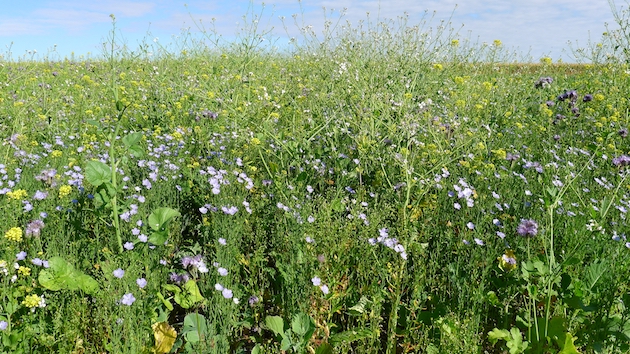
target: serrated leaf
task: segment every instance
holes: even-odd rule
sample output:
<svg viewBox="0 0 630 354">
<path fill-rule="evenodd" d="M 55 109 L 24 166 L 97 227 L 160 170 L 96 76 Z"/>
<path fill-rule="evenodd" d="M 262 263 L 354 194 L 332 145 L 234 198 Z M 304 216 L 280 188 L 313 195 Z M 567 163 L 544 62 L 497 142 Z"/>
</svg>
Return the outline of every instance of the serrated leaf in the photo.
<svg viewBox="0 0 630 354">
<path fill-rule="evenodd" d="M 349 313 L 350 315 L 354 315 L 356 316 L 364 313 L 366 308 L 366 306 L 369 302 L 369 300 L 366 296 L 362 296 L 357 304 L 349 308 Z"/>
<path fill-rule="evenodd" d="M 267 316 L 265 319 L 265 324 L 267 327 L 269 329 L 277 335 L 283 335 L 284 333 L 284 321 L 281 317 L 277 316 Z"/>
<path fill-rule="evenodd" d="M 111 176 L 111 168 L 107 165 L 100 161 L 95 160 L 87 162 L 85 169 L 85 179 L 91 184 L 96 187 L 97 187 L 104 183 L 110 182 Z"/>
<path fill-rule="evenodd" d="M 166 322 L 159 322 L 152 325 L 153 332 L 155 340 L 155 345 L 153 349 L 155 354 L 165 354 L 170 352 L 175 342 L 177 335 L 176 330 Z"/>
<path fill-rule="evenodd" d="M 586 286 L 589 291 L 593 289 L 601 279 L 607 271 L 607 265 L 602 261 L 596 261 L 588 265 L 586 272 Z"/>
</svg>

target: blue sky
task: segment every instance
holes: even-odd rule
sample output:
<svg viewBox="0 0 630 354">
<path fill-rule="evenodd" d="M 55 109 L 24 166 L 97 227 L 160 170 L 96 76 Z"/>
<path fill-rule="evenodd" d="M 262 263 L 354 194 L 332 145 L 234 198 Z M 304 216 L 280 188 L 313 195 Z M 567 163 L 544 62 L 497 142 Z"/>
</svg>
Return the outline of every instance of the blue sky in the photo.
<svg viewBox="0 0 630 354">
<path fill-rule="evenodd" d="M 112 26 L 110 14 L 116 15 L 118 35 L 123 37 L 129 47 L 134 48 L 142 41 L 167 45 L 181 40 L 182 30 L 186 29 L 196 38 L 201 38 L 199 23 L 209 29 L 213 26 L 225 39 L 231 39 L 244 23 L 243 16 L 249 12 L 260 16 L 259 24 L 261 28 L 268 28 L 279 37 L 277 45 L 286 45 L 290 36 L 300 37 L 292 15 L 298 14 L 299 25 L 311 26 L 317 32 L 321 32 L 326 18 L 336 20 L 344 10 L 343 20 L 355 25 L 369 16 L 371 20 L 396 18 L 407 12 L 410 26 L 419 23 L 427 11 L 435 16 L 426 26 L 438 26 L 441 20 L 450 20 L 454 29 L 464 25 L 459 31 L 460 37 L 491 43 L 497 38 L 507 47 L 530 53 L 534 61 L 547 54 L 555 60 L 562 57 L 566 61 L 570 61 L 569 55 L 563 52 L 569 41 L 583 45 L 589 37 L 597 42 L 605 30 L 605 22 L 614 26 L 612 13 L 607 0 L 528 0 L 524 1 L 504 0 L 388 0 L 301 0 L 269 0 L 263 8 L 262 2 L 243 0 L 191 0 L 187 1 L 171 0 L 62 0 L 58 1 L 38 0 L 0 0 L 0 54 L 6 54 L 10 49 L 14 58 L 36 52 L 36 57 L 48 56 L 52 59 L 62 59 L 74 52 L 77 57 L 91 53 L 92 57 L 102 54 L 102 43 L 106 41 Z M 283 15 L 287 24 L 288 36 L 280 19 Z"/>
</svg>

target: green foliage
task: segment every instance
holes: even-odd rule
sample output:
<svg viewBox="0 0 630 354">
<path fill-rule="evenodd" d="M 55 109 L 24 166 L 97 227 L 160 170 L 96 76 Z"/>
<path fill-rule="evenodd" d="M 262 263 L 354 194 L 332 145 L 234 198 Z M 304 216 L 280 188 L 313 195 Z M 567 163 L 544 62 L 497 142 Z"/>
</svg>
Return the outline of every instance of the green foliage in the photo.
<svg viewBox="0 0 630 354">
<path fill-rule="evenodd" d="M 49 268 L 42 270 L 39 274 L 38 280 L 43 287 L 51 291 L 68 290 L 80 290 L 87 294 L 93 294 L 99 289 L 99 285 L 97 281 L 79 270 L 75 269 L 73 265 L 69 263 L 61 257 L 53 257 L 48 260 Z"/>
</svg>

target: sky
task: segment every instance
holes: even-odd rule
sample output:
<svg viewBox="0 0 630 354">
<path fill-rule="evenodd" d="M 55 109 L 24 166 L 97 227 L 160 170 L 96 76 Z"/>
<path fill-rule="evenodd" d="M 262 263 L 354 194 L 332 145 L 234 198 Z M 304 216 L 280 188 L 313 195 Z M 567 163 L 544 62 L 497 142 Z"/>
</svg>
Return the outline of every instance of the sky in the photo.
<svg viewBox="0 0 630 354">
<path fill-rule="evenodd" d="M 320 35 L 326 21 L 341 25 L 349 23 L 353 26 L 369 20 L 373 23 L 386 20 L 395 20 L 406 14 L 410 26 L 425 22 L 425 28 L 435 28 L 442 23 L 450 23 L 460 37 L 484 43 L 500 40 L 503 46 L 529 55 L 534 62 L 547 55 L 554 60 L 573 61 L 568 43 L 576 47 L 584 46 L 588 40 L 599 42 L 608 22 L 611 28 L 616 28 L 608 0 L 425 0 L 270 0 L 265 3 L 247 0 L 95 0 L 27 0 L 23 1 L 0 0 L 0 54 L 7 58 L 9 53 L 13 59 L 25 58 L 60 60 L 66 57 L 98 57 L 104 54 L 103 43 L 108 42 L 113 26 L 110 14 L 116 15 L 116 43 L 124 43 L 133 50 L 141 43 L 149 43 L 153 51 L 156 47 L 176 48 L 187 40 L 205 38 L 207 43 L 218 33 L 224 41 L 233 41 L 238 32 L 254 24 L 253 17 L 258 19 L 258 33 L 263 33 L 279 47 L 287 47 L 291 36 L 300 41 L 300 28 L 309 26 Z M 617 0 L 616 8 L 628 5 Z"/>
</svg>

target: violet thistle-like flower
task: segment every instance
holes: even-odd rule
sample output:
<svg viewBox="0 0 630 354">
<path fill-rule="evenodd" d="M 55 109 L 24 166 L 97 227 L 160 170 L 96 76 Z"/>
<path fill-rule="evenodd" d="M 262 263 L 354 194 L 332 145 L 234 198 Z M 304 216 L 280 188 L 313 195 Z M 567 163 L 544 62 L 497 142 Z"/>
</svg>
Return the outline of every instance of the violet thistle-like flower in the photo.
<svg viewBox="0 0 630 354">
<path fill-rule="evenodd" d="M 522 219 L 520 224 L 518 225 L 517 230 L 518 235 L 522 236 L 523 237 L 533 237 L 537 235 L 538 231 L 538 225 L 534 220 L 528 219 Z"/>
</svg>

